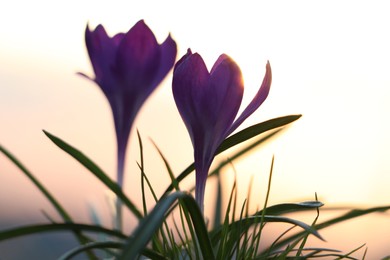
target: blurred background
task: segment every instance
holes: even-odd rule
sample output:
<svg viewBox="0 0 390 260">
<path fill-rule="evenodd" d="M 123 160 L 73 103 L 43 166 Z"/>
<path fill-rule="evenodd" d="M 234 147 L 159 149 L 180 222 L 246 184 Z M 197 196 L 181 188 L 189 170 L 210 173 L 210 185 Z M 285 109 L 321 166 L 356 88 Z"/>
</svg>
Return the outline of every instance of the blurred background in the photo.
<svg viewBox="0 0 390 260">
<path fill-rule="evenodd" d="M 242 109 L 246 106 L 259 88 L 264 75 L 266 62 L 270 61 L 273 72 L 273 81 L 270 94 L 265 103 L 244 123 L 240 129 L 271 118 L 292 114 L 303 114 L 302 118 L 295 122 L 278 138 L 234 163 L 235 171 L 229 166 L 223 174 L 224 192 L 228 192 L 236 175 L 242 199 L 246 196 L 249 183 L 252 182 L 252 205 L 254 209 L 263 205 L 272 156 L 276 156 L 269 204 L 314 199 L 314 193 L 329 207 L 370 207 L 390 204 L 390 162 L 389 157 L 390 133 L 390 48 L 388 4 L 384 1 L 327 1 L 322 3 L 309 1 L 131 1 L 11 1 L 2 4 L 0 14 L 0 144 L 20 159 L 79 222 L 90 223 L 89 209 L 94 208 L 99 214 L 104 225 L 110 226 L 109 207 L 106 200 L 109 195 L 94 176 L 53 144 L 43 133 L 42 128 L 59 137 L 81 150 L 100 166 L 106 173 L 115 178 L 115 136 L 111 112 L 107 101 L 98 86 L 75 73 L 80 72 L 93 76 L 84 41 L 84 33 L 87 23 L 93 28 L 102 23 L 110 35 L 129 30 L 138 20 L 144 19 L 161 43 L 170 33 L 178 45 L 178 60 L 189 48 L 201 54 L 210 69 L 220 53 L 226 53 L 238 63 L 244 76 L 245 91 Z M 169 161 L 177 175 L 193 161 L 191 143 L 174 103 L 171 91 L 172 72 L 143 106 L 135 124 L 144 140 L 146 173 L 159 192 L 163 192 L 169 183 L 169 177 L 162 162 L 150 140 L 155 142 Z M 25 176 L 1 154 L 0 159 L 0 228 L 4 229 L 21 225 L 47 222 L 42 210 L 59 221 L 58 216 L 51 206 Z M 320 232 L 328 242 L 319 245 L 349 251 L 365 243 L 368 248 L 367 259 L 377 259 L 389 254 L 390 216 L 385 213 L 360 218 Z M 73 241 L 71 236 L 61 234 L 29 237 L 0 243 L 0 259 L 22 259 L 26 255 L 51 259 L 60 255 Z M 124 188 L 127 194 L 140 205 L 140 177 L 136 162 L 139 158 L 139 149 L 134 127 L 128 148 Z M 205 197 L 213 198 L 215 194 L 214 182 L 209 182 Z M 130 230 L 137 224 L 129 214 L 126 226 Z M 183 186 L 189 188 L 194 181 L 192 174 Z M 206 203 L 206 215 L 212 215 L 212 205 Z M 230 156 L 227 152 L 218 157 L 217 162 Z M 35 250 L 42 245 L 49 249 L 45 251 Z"/>
</svg>

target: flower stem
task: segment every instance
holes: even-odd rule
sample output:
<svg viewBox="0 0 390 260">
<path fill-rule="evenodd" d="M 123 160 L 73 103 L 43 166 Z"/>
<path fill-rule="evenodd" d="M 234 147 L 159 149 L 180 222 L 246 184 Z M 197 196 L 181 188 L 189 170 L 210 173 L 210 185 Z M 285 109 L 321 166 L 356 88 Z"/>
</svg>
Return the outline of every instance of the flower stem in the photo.
<svg viewBox="0 0 390 260">
<path fill-rule="evenodd" d="M 126 145 L 122 145 L 118 142 L 117 165 L 117 182 L 121 189 L 123 187 L 124 173 L 124 165 L 125 159 Z M 122 201 L 118 198 L 116 198 L 115 204 L 116 208 L 115 217 L 113 221 L 114 221 L 114 228 L 120 231 L 122 231 Z"/>
<path fill-rule="evenodd" d="M 195 194 L 195 198 L 199 206 L 202 213 L 203 216 L 204 214 L 204 196 L 206 183 L 205 178 L 201 178 L 204 177 L 199 174 L 196 174 L 196 185 Z"/>
</svg>

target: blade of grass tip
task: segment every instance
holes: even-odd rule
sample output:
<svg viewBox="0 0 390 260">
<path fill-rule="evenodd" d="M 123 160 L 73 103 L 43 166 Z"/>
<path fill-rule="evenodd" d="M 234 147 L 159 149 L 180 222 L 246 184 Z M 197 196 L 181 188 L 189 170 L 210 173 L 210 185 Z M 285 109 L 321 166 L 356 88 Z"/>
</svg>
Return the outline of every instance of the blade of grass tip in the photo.
<svg viewBox="0 0 390 260">
<path fill-rule="evenodd" d="M 228 164 L 239 158 L 249 152 L 255 148 L 259 147 L 259 146 L 264 144 L 272 138 L 276 136 L 277 134 L 281 133 L 284 128 L 282 128 L 274 131 L 270 133 L 265 136 L 258 139 L 238 151 L 231 156 L 230 155 L 229 160 L 226 160 L 220 163 L 209 175 L 209 177 L 213 176 L 215 175 L 217 171 L 219 171 Z"/>
<path fill-rule="evenodd" d="M 145 172 L 141 170 L 141 174 L 143 175 L 143 179 L 145 180 L 150 192 L 151 192 L 153 198 L 156 203 L 158 200 L 158 199 L 154 190 Z M 163 252 L 163 246 L 161 241 L 159 240 L 158 235 L 157 233 L 153 238 L 152 240 L 152 244 L 154 249 L 159 252 Z M 141 169 L 141 167 L 137 162 L 138 167 Z M 162 235 L 164 235 L 163 233 Z M 147 214 L 147 211 L 146 212 Z"/>
<path fill-rule="evenodd" d="M 365 209 L 355 209 L 348 212 L 340 216 L 331 219 L 319 224 L 315 225 L 314 229 L 319 230 L 328 227 L 332 225 L 346 221 L 352 219 L 372 213 L 380 212 L 384 212 L 388 210 L 390 210 L 390 206 L 382 206 L 380 207 L 376 207 Z M 303 232 L 302 232 L 295 234 L 288 237 L 284 239 L 275 245 L 276 249 L 282 247 L 303 234 Z"/>
<path fill-rule="evenodd" d="M 249 209 L 250 205 L 251 195 L 253 180 L 253 175 L 252 175 L 249 182 L 247 196 L 247 201 L 245 209 L 245 218 L 248 218 L 249 216 Z M 244 226 L 245 231 L 244 238 L 244 242 L 245 242 L 242 247 L 244 252 L 248 252 L 248 250 L 247 248 L 249 243 L 248 243 L 250 238 L 249 237 L 250 235 L 248 234 L 249 230 L 249 228 L 245 228 Z M 251 239 L 252 243 L 252 248 L 253 246 L 253 240 L 255 236 L 253 234 Z M 243 215 L 241 213 L 240 218 L 241 221 L 243 219 Z"/>
<path fill-rule="evenodd" d="M 231 222 L 234 222 L 235 220 L 236 209 L 238 196 L 238 187 L 236 187 L 234 196 L 233 205 L 232 213 Z M 233 168 L 235 175 L 235 180 L 236 178 L 236 172 L 234 168 L 233 166 Z"/>
<path fill-rule="evenodd" d="M 79 162 L 85 167 L 92 173 L 113 192 L 117 195 L 117 196 L 128 208 L 139 220 L 144 216 L 142 214 L 135 205 L 129 199 L 123 192 L 119 185 L 112 181 L 96 164 L 80 151 L 66 143 L 66 142 L 44 130 L 43 131 L 48 138 L 61 149 L 67 153 Z"/>
<path fill-rule="evenodd" d="M 289 254 L 295 251 L 296 251 L 295 248 L 303 238 L 303 236 L 302 236 L 291 242 L 293 243 L 289 244 L 288 245 L 284 250 L 280 250 L 278 254 L 279 254 L 278 257 L 280 259 L 286 259 Z M 294 259 L 299 259 L 302 257 L 296 257 L 295 255 Z M 304 259 L 306 259 L 305 257 Z"/>
<path fill-rule="evenodd" d="M 320 258 L 318 257 L 331 256 L 338 256 L 334 253 L 338 253 L 342 251 L 338 250 L 325 248 L 306 248 L 302 251 L 309 252 L 305 255 L 303 255 L 296 257 L 290 257 L 293 259 L 310 259 L 315 257 Z M 273 255 L 285 253 L 286 250 L 280 250 L 272 253 Z M 298 250 L 296 249 L 291 249 L 291 245 L 289 245 L 289 248 L 290 252 L 295 252 Z M 323 254 L 319 254 L 322 252 L 326 252 L 330 253 L 327 255 Z"/>
<path fill-rule="evenodd" d="M 217 151 L 217 154 L 230 148 L 240 143 L 250 139 L 260 134 L 270 130 L 284 126 L 295 121 L 301 117 L 301 115 L 291 115 L 272 119 L 256 124 L 238 132 L 225 139 L 225 140 L 220 146 Z"/>
<path fill-rule="evenodd" d="M 235 250 L 237 246 L 237 238 L 239 241 L 239 234 L 237 234 L 237 230 L 240 226 L 238 224 L 238 228 L 232 229 L 234 228 L 230 228 L 229 227 L 227 236 L 228 238 L 227 243 L 225 246 L 226 251 L 224 253 L 223 259 L 231 259 Z M 236 219 L 237 204 L 238 196 L 238 189 L 237 185 L 235 191 L 234 189 L 233 207 L 231 213 L 231 218 L 230 222 L 234 222 Z M 236 174 L 237 173 L 235 169 L 233 164 L 230 165 L 232 166 L 234 173 L 235 177 L 235 181 L 237 179 Z"/>
<path fill-rule="evenodd" d="M 241 225 L 237 225 L 237 227 L 231 228 L 228 229 L 228 233 L 227 238 L 228 236 L 227 244 L 225 247 L 226 251 L 224 253 L 224 258 L 232 259 L 234 252 L 239 244 L 239 243 L 240 235 L 241 234 L 238 234 L 239 229 L 240 231 Z M 234 189 L 233 207 L 232 212 L 231 223 L 233 223 L 236 219 L 237 202 L 238 198 L 238 188 L 237 185 L 235 191 Z M 232 163 L 232 167 L 235 175 L 235 180 L 237 179 L 236 175 L 236 171 L 233 164 Z M 244 201 L 244 205 L 245 207 L 245 203 Z"/>
<path fill-rule="evenodd" d="M 220 227 L 221 223 L 222 211 L 222 187 L 221 180 L 219 172 L 217 174 L 217 190 L 216 195 L 217 193 L 215 207 L 215 211 L 213 225 L 213 229 Z"/>
<path fill-rule="evenodd" d="M 41 210 L 41 212 L 46 219 L 50 222 L 52 223 L 56 223 L 56 220 L 55 222 L 54 218 L 51 217 L 45 210 Z"/>
<path fill-rule="evenodd" d="M 48 200 L 56 210 L 65 222 L 72 223 L 73 221 L 69 214 L 67 212 L 61 205 L 54 197 L 45 187 L 27 168 L 12 154 L 6 149 L 0 145 L 0 151 L 15 165 L 23 172 L 38 189 Z M 80 233 L 76 232 L 75 234 L 76 238 L 79 242 L 79 243 L 84 244 L 90 241 L 90 239 Z M 91 259 L 97 258 L 90 252 L 88 252 L 88 257 Z M 48 215 L 44 213 L 45 216 L 51 219 Z"/>
<path fill-rule="evenodd" d="M 241 257 L 240 258 L 241 249 L 245 252 L 247 245 L 247 243 L 248 229 L 245 229 L 244 233 L 244 237 L 242 245 L 240 245 L 241 243 L 241 231 L 242 225 L 239 225 L 237 229 L 237 232 L 235 232 L 234 236 L 236 236 L 236 246 L 235 244 L 236 250 L 232 250 L 233 252 L 236 251 L 235 253 L 236 255 L 235 259 L 245 259 Z M 246 212 L 246 210 L 245 210 L 248 206 L 247 201 L 248 203 L 248 198 L 246 198 L 243 203 L 242 207 L 241 208 L 240 215 L 239 219 L 242 220 L 244 216 L 244 212 Z"/>
<path fill-rule="evenodd" d="M 319 202 L 313 201 L 305 201 L 307 202 L 293 203 L 286 203 L 273 205 L 266 208 L 267 215 L 282 215 L 288 213 L 295 213 L 301 211 L 303 211 L 312 210 L 323 206 L 324 204 L 318 201 Z M 256 215 L 260 215 L 263 213 L 263 209 L 254 214 Z"/>
<path fill-rule="evenodd" d="M 175 189 L 176 191 L 180 191 L 179 185 L 176 179 L 168 161 L 156 144 L 151 138 L 150 140 L 159 154 L 162 159 L 164 163 L 168 173 L 171 180 L 171 184 Z M 193 237 L 195 236 L 193 230 L 192 230 L 190 225 L 189 225 L 191 233 L 192 233 Z M 189 217 L 185 210 L 185 212 L 187 221 L 189 221 Z M 164 220 L 164 224 L 167 228 L 167 231 L 169 234 L 168 229 L 169 231 L 168 226 Z M 197 252 L 196 250 L 195 252 Z M 195 243 L 195 240 L 194 241 Z"/>
<path fill-rule="evenodd" d="M 71 217 L 70 216 L 60 204 L 42 184 L 34 176 L 19 160 L 4 148 L 0 145 L 0 151 L 18 167 L 33 183 L 40 191 L 50 202 L 61 216 L 65 222 L 71 221 Z"/>
<path fill-rule="evenodd" d="M 319 239 L 323 241 L 325 241 L 315 228 L 314 228 L 307 224 L 303 222 L 298 220 L 285 217 L 281 216 L 271 216 L 265 215 L 264 217 L 264 221 L 265 223 L 270 222 L 274 222 L 289 223 L 300 227 L 305 231 L 301 233 L 308 232 L 315 236 Z M 254 218 L 253 216 L 249 218 L 251 219 L 253 218 L 253 221 L 256 221 L 256 215 Z"/>
<path fill-rule="evenodd" d="M 274 246 L 277 242 L 281 240 L 283 236 L 284 236 L 289 232 L 295 228 L 297 226 L 293 226 L 289 228 L 280 234 L 274 241 L 271 245 L 265 252 L 260 254 L 262 256 L 270 256 Z"/>
<path fill-rule="evenodd" d="M 150 181 L 145 172 L 140 173 L 143 175 L 144 181 L 145 179 L 147 186 L 148 184 L 149 191 L 150 191 L 155 202 L 159 201 L 158 200 L 157 196 Z M 141 168 L 140 164 L 137 163 L 138 167 Z"/>
<path fill-rule="evenodd" d="M 156 144 L 152 139 L 150 139 L 156 150 L 157 150 L 165 165 L 168 173 L 171 180 L 171 184 L 175 189 L 176 191 L 180 191 L 179 184 L 174 175 L 172 169 L 169 164 L 167 160 L 161 151 Z"/>
<path fill-rule="evenodd" d="M 307 241 L 309 234 L 305 235 L 299 248 L 297 251 L 297 255 L 295 256 L 300 256 L 305 245 Z M 320 208 L 316 208 L 317 215 L 316 216 L 311 226 L 314 228 L 315 225 L 318 219 L 320 214 L 319 209 Z M 318 201 L 317 193 L 315 193 L 315 200 Z"/>
<path fill-rule="evenodd" d="M 367 257 L 366 256 L 368 248 L 366 247 L 362 257 L 362 260 L 363 260 Z M 390 257 L 390 256 L 388 257 L 389 259 Z"/>
<path fill-rule="evenodd" d="M 243 223 L 248 226 L 252 225 L 260 220 L 263 225 L 266 223 L 270 222 L 274 222 L 287 223 L 298 226 L 320 239 L 324 241 L 324 240 L 318 232 L 318 231 L 309 225 L 301 221 L 281 216 L 273 216 L 266 215 L 262 216 L 251 216 L 247 218 L 240 221 L 240 220 L 234 222 L 229 224 L 227 228 L 230 230 L 237 227 L 239 225 Z M 220 237 L 223 232 L 223 230 L 219 230 L 219 231 L 213 233 L 212 236 L 212 240 L 214 243 L 214 239 Z M 305 235 L 303 231 L 300 236 Z"/>
<path fill-rule="evenodd" d="M 251 244 L 254 249 L 252 249 L 252 254 L 250 258 L 256 258 L 257 255 L 259 251 L 260 241 L 260 237 L 258 231 L 259 229 L 260 231 L 261 223 L 260 221 L 256 221 L 254 224 L 254 228 L 252 234 L 252 240 Z M 247 217 L 249 217 L 248 215 Z"/>
<path fill-rule="evenodd" d="M 235 180 L 232 187 L 227 207 L 225 214 L 224 222 L 221 228 L 218 229 L 213 232 L 212 238 L 211 240 L 213 245 L 220 245 L 218 246 L 217 255 L 216 259 L 223 259 L 222 257 L 224 252 L 225 252 L 226 241 L 228 237 L 230 212 L 231 207 L 233 199 L 235 192 L 234 192 L 236 188 L 236 180 Z"/>
<path fill-rule="evenodd" d="M 335 259 L 341 259 L 346 258 L 350 256 L 354 253 L 356 252 L 365 246 L 365 244 L 364 244 L 360 246 L 359 247 L 354 249 L 348 253 L 342 256 L 340 256 L 337 258 Z"/>
<path fill-rule="evenodd" d="M 181 199 L 188 209 L 202 251 L 203 259 L 215 259 L 211 246 L 202 214 L 194 198 L 189 193 L 177 191 L 165 197 L 157 203 L 154 209 L 142 220 L 137 228 L 133 233 L 133 234 L 128 240 L 119 259 L 135 259 L 140 252 L 146 245 L 149 241 L 151 237 L 166 217 L 165 213 L 169 210 L 176 200 Z"/>
<path fill-rule="evenodd" d="M 143 214 L 146 215 L 147 215 L 147 209 L 145 193 L 145 185 L 144 180 L 145 182 L 144 173 L 144 162 L 143 149 L 143 145 L 141 136 L 138 129 L 137 130 L 137 134 L 139 146 L 140 154 L 140 165 L 139 165 L 141 172 L 141 192 L 142 196 Z"/>
<path fill-rule="evenodd" d="M 235 145 L 236 145 L 251 138 L 261 134 L 267 131 L 281 127 L 286 125 L 300 118 L 302 115 L 289 115 L 291 116 L 286 116 L 272 119 L 258 124 L 250 127 L 239 132 L 227 138 L 220 146 L 217 151 L 215 155 L 219 154 Z M 192 163 L 176 178 L 179 183 L 186 177 L 194 170 L 194 164 Z M 278 133 L 282 129 L 279 129 L 274 131 L 274 132 L 263 138 L 254 146 L 248 149 L 248 151 L 252 149 L 261 143 Z M 163 196 L 166 196 L 172 189 L 173 191 L 173 186 L 169 186 L 165 192 L 164 192 Z M 239 157 L 240 155 L 236 156 Z"/>
<path fill-rule="evenodd" d="M 151 184 L 145 173 L 144 162 L 143 148 L 143 144 L 141 136 L 139 131 L 137 128 L 137 135 L 139 144 L 140 154 L 140 164 L 137 163 L 140 169 L 141 173 L 141 186 L 142 200 L 144 216 L 148 214 L 147 206 L 146 203 L 145 182 L 146 180 L 149 189 L 156 203 L 157 201 L 157 197 Z M 163 246 L 161 242 L 158 238 L 158 234 L 155 234 L 152 239 L 152 242 L 153 248 L 159 252 L 163 252 Z M 165 239 L 165 236 L 162 232 L 162 234 Z"/>
<path fill-rule="evenodd" d="M 272 158 L 270 170 L 268 181 L 268 184 L 267 188 L 266 197 L 264 202 L 263 211 L 261 216 L 259 232 L 259 237 L 261 238 L 262 231 L 264 226 L 264 218 L 266 213 L 267 203 L 268 205 L 269 196 L 271 188 L 272 178 L 274 162 L 274 155 Z"/>
<path fill-rule="evenodd" d="M 137 128 L 137 134 L 139 143 L 140 155 L 140 164 L 137 163 L 141 171 L 141 187 L 142 199 L 144 215 L 148 214 L 146 202 L 145 183 L 144 183 L 146 180 L 149 189 L 156 203 L 158 199 L 150 182 L 145 173 L 144 163 L 143 148 L 143 144 L 142 139 L 140 133 Z M 159 241 L 158 236 L 157 234 L 153 236 L 152 240 L 153 248 L 158 250 L 159 252 L 163 252 L 163 247 L 160 240 Z M 162 230 L 161 233 L 164 239 L 166 238 L 164 233 Z M 164 220 L 164 223 L 166 227 L 167 230 L 168 228 L 166 223 Z"/>
</svg>

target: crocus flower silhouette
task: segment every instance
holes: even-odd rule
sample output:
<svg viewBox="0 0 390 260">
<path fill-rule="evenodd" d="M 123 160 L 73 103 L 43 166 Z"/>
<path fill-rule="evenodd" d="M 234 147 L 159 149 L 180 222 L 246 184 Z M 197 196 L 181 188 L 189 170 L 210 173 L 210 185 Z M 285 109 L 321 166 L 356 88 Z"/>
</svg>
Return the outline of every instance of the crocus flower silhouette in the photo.
<svg viewBox="0 0 390 260">
<path fill-rule="evenodd" d="M 165 41 L 160 45 L 157 41 L 153 33 L 143 20 L 139 20 L 127 33 L 119 33 L 112 37 L 108 36 L 103 26 L 99 25 L 92 32 L 87 25 L 85 33 L 85 39 L 88 52 L 96 78 L 90 79 L 98 84 L 108 100 L 112 110 L 114 120 L 117 142 L 117 181 L 120 186 L 123 186 L 124 172 L 124 165 L 126 149 L 130 132 L 135 118 L 143 103 L 161 82 L 172 68 L 176 59 L 177 49 L 176 43 L 169 35 Z"/>
<path fill-rule="evenodd" d="M 244 88 L 241 71 L 237 64 L 228 56 L 224 54 L 220 55 L 209 73 L 201 56 L 197 53 L 192 54 L 190 48 L 187 53 L 176 63 L 173 74 L 173 81 L 172 85 L 173 93 L 176 105 L 189 133 L 192 143 L 194 151 L 194 160 L 196 175 L 196 182 L 195 197 L 203 213 L 204 206 L 204 194 L 208 172 L 215 155 L 217 149 L 225 139 L 242 124 L 244 120 L 250 116 L 264 101 L 267 97 L 269 92 L 272 79 L 271 68 L 269 62 L 267 62 L 265 75 L 261 87 L 251 102 L 243 111 L 241 115 L 236 118 L 242 100 Z"/>
</svg>

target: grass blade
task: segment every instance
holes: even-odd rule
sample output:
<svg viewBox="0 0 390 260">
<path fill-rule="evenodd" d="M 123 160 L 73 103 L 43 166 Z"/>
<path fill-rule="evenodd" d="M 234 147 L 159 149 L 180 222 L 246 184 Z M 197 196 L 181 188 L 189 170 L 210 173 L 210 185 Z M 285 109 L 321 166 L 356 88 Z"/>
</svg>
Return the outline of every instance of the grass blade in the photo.
<svg viewBox="0 0 390 260">
<path fill-rule="evenodd" d="M 55 144 L 60 148 L 71 156 L 78 161 L 92 173 L 113 192 L 117 195 L 117 196 L 130 210 L 135 216 L 139 219 L 143 217 L 142 213 L 136 207 L 123 192 L 119 185 L 112 181 L 96 164 L 80 151 L 66 143 L 66 142 L 44 130 L 45 135 Z"/>
<path fill-rule="evenodd" d="M 33 183 L 42 193 L 50 202 L 61 216 L 63 220 L 67 222 L 71 221 L 71 217 L 70 216 L 51 194 L 34 176 L 19 160 L 8 151 L 0 145 L 0 151 L 18 167 Z"/>
<path fill-rule="evenodd" d="M 318 201 L 306 201 L 308 202 L 292 203 L 284 203 L 271 206 L 268 207 L 264 210 L 267 215 L 281 215 L 289 213 L 295 213 L 299 211 L 303 211 L 315 209 L 323 206 L 324 204 Z M 259 211 L 254 215 L 261 215 L 263 212 L 263 210 Z"/>
<path fill-rule="evenodd" d="M 318 238 L 322 240 L 324 240 L 323 239 L 316 229 L 305 223 L 298 220 L 293 219 L 281 216 L 271 216 L 267 215 L 261 216 L 262 215 L 258 216 L 252 216 L 233 222 L 229 224 L 229 230 L 231 230 L 235 229 L 240 226 L 242 230 L 248 229 L 250 225 L 255 224 L 261 222 L 258 220 L 263 220 L 263 223 L 274 222 L 287 223 L 295 225 L 300 227 L 306 231 L 307 232 L 312 234 Z M 220 229 L 218 230 L 212 234 L 212 238 L 210 239 L 214 242 L 213 243 L 218 240 L 216 239 L 221 236 L 221 234 L 222 230 Z"/>
<path fill-rule="evenodd" d="M 128 240 L 124 248 L 123 253 L 118 259 L 135 259 L 145 247 L 153 235 L 160 226 L 166 217 L 166 213 L 177 200 L 181 199 L 186 206 L 190 214 L 204 259 L 213 259 L 215 258 L 212 250 L 207 231 L 202 214 L 194 198 L 189 193 L 178 191 L 167 196 L 159 201 L 159 202 L 151 212 L 141 222 L 133 234 Z"/>
<path fill-rule="evenodd" d="M 16 228 L 5 230 L 0 232 L 0 241 L 18 237 L 32 234 L 36 234 L 45 232 L 64 231 L 68 231 L 81 232 L 85 231 L 98 233 L 102 233 L 122 239 L 128 238 L 120 232 L 113 230 L 104 228 L 100 226 L 92 225 L 81 224 L 71 223 L 62 223 L 60 224 L 52 224 L 30 225 Z"/>
<path fill-rule="evenodd" d="M 314 226 L 315 229 L 318 230 L 325 228 L 338 223 L 362 216 L 373 213 L 380 212 L 384 212 L 388 210 L 390 210 L 390 206 L 383 206 L 381 207 L 376 207 L 365 209 L 355 209 L 348 212 L 340 216 L 321 223 Z M 276 244 L 275 243 L 274 248 L 279 248 L 284 246 L 288 244 L 292 241 L 303 235 L 303 231 L 293 235 L 282 240 Z"/>
<path fill-rule="evenodd" d="M 295 121 L 301 117 L 301 115 L 290 115 L 288 116 L 271 119 L 257 124 L 249 127 L 237 133 L 232 135 L 224 140 L 224 141 L 219 147 L 216 154 L 218 154 L 236 145 L 252 138 L 260 134 L 270 130 L 284 126 Z"/>
<path fill-rule="evenodd" d="M 119 249 L 123 247 L 123 243 L 119 242 L 107 241 L 105 242 L 99 242 L 89 243 L 89 244 L 74 248 L 74 249 L 69 251 L 57 259 L 60 260 L 66 260 L 71 259 L 81 253 L 87 250 L 94 249 L 99 249 L 103 250 L 112 249 Z M 158 253 L 154 251 L 148 250 L 147 249 L 142 252 L 142 254 L 150 259 L 161 260 L 167 260 L 167 258 Z M 117 254 L 112 253 L 113 256 L 116 256 Z"/>
<path fill-rule="evenodd" d="M 91 249 L 102 249 L 100 250 L 117 249 L 123 247 L 123 243 L 110 241 L 106 241 L 104 242 L 97 242 L 89 243 L 85 245 L 82 245 L 71 250 L 67 252 L 58 258 L 58 260 L 66 260 L 71 259 L 79 254 Z M 115 256 L 116 254 L 115 253 L 110 251 L 111 256 Z"/>
<path fill-rule="evenodd" d="M 72 223 L 73 221 L 69 214 L 66 211 L 56 199 L 51 194 L 38 179 L 36 179 L 34 175 L 13 155 L 3 147 L 0 144 L 0 151 L 20 169 L 32 182 L 39 190 L 49 201 L 53 206 L 65 222 Z M 82 234 L 78 232 L 75 232 L 75 235 L 80 244 L 84 244 L 90 241 L 90 239 L 86 237 Z M 91 260 L 95 258 L 93 254 L 91 252 L 87 252 L 88 256 Z"/>
</svg>

